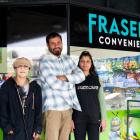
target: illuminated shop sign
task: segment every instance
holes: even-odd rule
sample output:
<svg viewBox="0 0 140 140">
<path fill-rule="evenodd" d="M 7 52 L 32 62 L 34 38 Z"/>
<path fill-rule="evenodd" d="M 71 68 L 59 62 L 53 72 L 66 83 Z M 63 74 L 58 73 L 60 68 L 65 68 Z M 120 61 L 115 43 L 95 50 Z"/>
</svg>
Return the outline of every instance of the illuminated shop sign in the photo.
<svg viewBox="0 0 140 140">
<path fill-rule="evenodd" d="M 109 10 L 92 8 L 71 6 L 70 23 L 70 45 L 75 46 L 77 46 L 95 48 L 112 49 L 117 50 L 138 51 L 140 51 L 140 18 L 135 16 L 132 16 L 118 12 L 110 11 Z"/>
<path fill-rule="evenodd" d="M 94 43 L 93 37 L 94 35 L 94 29 L 98 29 L 96 30 L 100 33 L 98 37 L 98 43 L 101 45 L 110 45 L 116 47 L 125 47 L 140 48 L 140 22 L 133 20 L 128 20 L 124 18 L 123 19 L 119 19 L 116 17 L 109 17 L 109 18 L 103 15 L 99 15 L 94 13 L 89 13 L 89 43 Z M 128 35 L 130 38 L 131 39 L 126 38 Z"/>
</svg>

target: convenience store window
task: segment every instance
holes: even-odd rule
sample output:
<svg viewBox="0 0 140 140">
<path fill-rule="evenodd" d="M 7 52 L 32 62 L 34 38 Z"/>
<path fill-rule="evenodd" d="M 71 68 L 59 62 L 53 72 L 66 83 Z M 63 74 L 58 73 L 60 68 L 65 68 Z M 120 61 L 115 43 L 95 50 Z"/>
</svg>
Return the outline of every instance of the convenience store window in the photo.
<svg viewBox="0 0 140 140">
<path fill-rule="evenodd" d="M 83 50 L 88 50 L 93 57 L 94 62 L 97 72 L 103 83 L 104 88 L 104 92 L 106 96 L 107 108 L 110 109 L 126 109 L 126 104 L 125 102 L 127 99 L 138 98 L 140 99 L 140 57 L 139 53 L 140 47 L 139 48 L 140 39 L 137 33 L 139 32 L 138 27 L 139 27 L 138 18 L 122 13 L 112 11 L 105 9 L 90 7 L 86 7 L 71 5 L 70 10 L 71 11 L 70 18 L 70 54 L 77 63 L 78 57 Z M 129 32 L 124 36 L 123 31 L 126 33 L 123 27 L 122 22 L 124 18 L 126 22 L 125 26 Z M 131 19 L 135 24 L 135 33 L 133 27 L 128 25 L 131 24 Z M 102 42 L 103 37 L 107 39 L 106 42 Z M 138 46 L 135 46 L 134 42 L 138 42 Z M 135 34 L 137 37 L 131 36 Z M 130 47 L 130 39 L 132 43 Z M 114 42 L 110 42 L 111 39 Z M 75 10 L 77 12 L 74 14 Z"/>
</svg>

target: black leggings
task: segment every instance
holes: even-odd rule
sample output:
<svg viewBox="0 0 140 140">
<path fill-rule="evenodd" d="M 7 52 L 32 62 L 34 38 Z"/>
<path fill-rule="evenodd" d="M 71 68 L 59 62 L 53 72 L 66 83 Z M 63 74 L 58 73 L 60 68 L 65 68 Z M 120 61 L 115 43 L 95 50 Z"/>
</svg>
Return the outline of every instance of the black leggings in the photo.
<svg viewBox="0 0 140 140">
<path fill-rule="evenodd" d="M 74 132 L 75 140 L 86 140 L 86 133 L 88 137 L 88 140 L 99 140 L 99 125 L 98 124 L 83 122 L 79 123 L 75 123 L 75 127 Z"/>
</svg>

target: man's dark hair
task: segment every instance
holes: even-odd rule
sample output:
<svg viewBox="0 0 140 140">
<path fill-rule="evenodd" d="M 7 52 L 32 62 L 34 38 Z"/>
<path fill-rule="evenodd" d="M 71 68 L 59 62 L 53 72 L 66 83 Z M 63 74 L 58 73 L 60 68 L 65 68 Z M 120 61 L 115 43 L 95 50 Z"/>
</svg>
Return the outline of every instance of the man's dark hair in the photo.
<svg viewBox="0 0 140 140">
<path fill-rule="evenodd" d="M 62 38 L 61 35 L 55 32 L 53 32 L 49 34 L 46 36 L 46 43 L 48 44 L 50 39 L 52 38 L 59 37 L 61 40 L 62 42 Z"/>
</svg>

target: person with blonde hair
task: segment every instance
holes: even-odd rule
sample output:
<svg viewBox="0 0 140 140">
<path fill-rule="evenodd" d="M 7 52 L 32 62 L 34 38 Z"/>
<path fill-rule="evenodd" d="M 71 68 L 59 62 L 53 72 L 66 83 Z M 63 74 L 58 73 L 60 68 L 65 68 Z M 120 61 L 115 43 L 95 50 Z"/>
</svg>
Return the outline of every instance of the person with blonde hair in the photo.
<svg viewBox="0 0 140 140">
<path fill-rule="evenodd" d="M 41 124 L 42 104 L 42 100 L 41 89 L 40 87 L 34 79 L 34 81 L 30 81 L 28 77 L 29 71 L 31 70 L 32 66 L 30 61 L 26 58 L 22 57 L 23 58 L 18 58 L 14 61 L 13 66 L 15 72 L 15 76 L 8 79 L 4 82 L 0 89 L 0 125 L 3 131 L 3 139 L 6 140 L 40 140 L 40 135 L 42 127 Z"/>
</svg>

